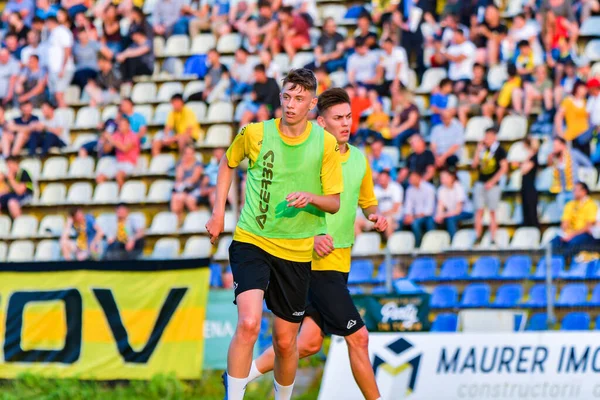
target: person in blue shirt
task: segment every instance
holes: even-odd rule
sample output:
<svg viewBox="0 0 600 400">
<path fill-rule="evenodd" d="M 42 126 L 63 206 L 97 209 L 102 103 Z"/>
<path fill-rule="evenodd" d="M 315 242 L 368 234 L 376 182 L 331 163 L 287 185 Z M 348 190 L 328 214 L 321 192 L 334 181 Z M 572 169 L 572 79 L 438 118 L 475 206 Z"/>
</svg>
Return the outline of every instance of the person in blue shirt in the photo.
<svg viewBox="0 0 600 400">
<path fill-rule="evenodd" d="M 140 139 L 140 143 L 143 145 L 146 142 L 147 124 L 146 118 L 140 113 L 134 111 L 134 106 L 133 101 L 129 98 L 124 98 L 120 104 L 120 111 L 124 117 L 128 119 L 130 124 L 131 130 L 138 135 Z"/>
<path fill-rule="evenodd" d="M 432 113 L 431 118 L 431 126 L 433 127 L 441 123 L 442 123 L 441 114 L 443 110 L 454 108 L 457 106 L 457 98 L 452 94 L 453 88 L 453 83 L 450 79 L 446 78 L 440 82 L 438 91 L 432 94 L 430 100 L 430 109 Z"/>
<path fill-rule="evenodd" d="M 369 163 L 372 170 L 375 175 L 384 171 L 388 171 L 392 179 L 396 181 L 397 173 L 396 166 L 397 162 L 395 162 L 389 154 L 383 153 L 384 143 L 384 139 L 380 137 L 374 140 L 370 147 L 370 152 L 368 156 Z"/>
</svg>

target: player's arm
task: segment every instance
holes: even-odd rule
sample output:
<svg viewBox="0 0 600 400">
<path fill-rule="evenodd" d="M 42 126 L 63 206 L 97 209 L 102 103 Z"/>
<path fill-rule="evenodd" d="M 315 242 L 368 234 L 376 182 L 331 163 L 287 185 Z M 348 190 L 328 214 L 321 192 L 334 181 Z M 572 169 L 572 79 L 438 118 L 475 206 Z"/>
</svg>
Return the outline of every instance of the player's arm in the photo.
<svg viewBox="0 0 600 400">
<path fill-rule="evenodd" d="M 368 161 L 366 161 L 366 169 L 361 184 L 358 203 L 362 210 L 364 216 L 369 220 L 374 223 L 374 229 L 380 232 L 384 232 L 387 228 L 388 223 L 387 218 L 378 212 L 378 202 L 374 192 L 374 186 L 372 178 L 372 172 Z"/>
</svg>

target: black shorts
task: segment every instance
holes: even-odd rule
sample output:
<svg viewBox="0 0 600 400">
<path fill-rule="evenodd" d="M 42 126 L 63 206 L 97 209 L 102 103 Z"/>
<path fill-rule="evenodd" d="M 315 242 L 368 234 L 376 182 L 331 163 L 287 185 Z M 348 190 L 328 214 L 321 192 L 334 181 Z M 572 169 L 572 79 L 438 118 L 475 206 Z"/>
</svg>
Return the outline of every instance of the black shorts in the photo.
<svg viewBox="0 0 600 400">
<path fill-rule="evenodd" d="M 347 336 L 353 334 L 365 325 L 352 299 L 347 286 L 348 277 L 348 273 L 333 271 L 311 271 L 311 276 L 309 292 L 309 304 L 306 311 L 306 317 L 312 318 L 322 330 L 326 334 L 333 334 L 341 336 Z"/>
<path fill-rule="evenodd" d="M 289 322 L 300 323 L 304 316 L 306 307 L 310 278 L 311 262 L 295 262 L 279 258 L 272 255 L 252 244 L 232 240 L 229 250 L 230 263 L 234 281 L 235 298 L 243 292 L 254 289 L 260 289 L 264 291 L 267 306 L 276 316 Z"/>
</svg>

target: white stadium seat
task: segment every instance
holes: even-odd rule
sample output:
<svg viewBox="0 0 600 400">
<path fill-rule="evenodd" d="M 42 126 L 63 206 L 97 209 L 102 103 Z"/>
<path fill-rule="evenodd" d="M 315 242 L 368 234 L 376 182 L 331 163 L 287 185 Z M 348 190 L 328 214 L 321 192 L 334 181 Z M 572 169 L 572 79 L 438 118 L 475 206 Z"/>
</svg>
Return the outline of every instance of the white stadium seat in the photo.
<svg viewBox="0 0 600 400">
<path fill-rule="evenodd" d="M 41 171 L 41 160 L 33 158 L 29 158 L 22 160 L 19 165 L 21 169 L 25 169 L 33 180 L 35 181 L 39 178 Z"/>
<path fill-rule="evenodd" d="M 89 133 L 80 133 L 75 136 L 71 143 L 70 148 L 75 151 L 79 151 L 79 150 L 82 146 L 86 144 L 97 140 L 98 136 L 97 134 Z"/>
<path fill-rule="evenodd" d="M 186 242 L 182 255 L 182 257 L 187 258 L 206 258 L 210 257 L 212 250 L 212 246 L 208 237 L 192 236 Z"/>
<path fill-rule="evenodd" d="M 158 57 L 162 57 L 164 55 L 166 43 L 165 45 L 165 39 L 161 36 L 155 36 L 153 40 L 153 47 L 154 55 Z"/>
<path fill-rule="evenodd" d="M 204 143 L 204 146 L 217 147 L 228 147 L 232 140 L 233 133 L 230 125 L 211 125 L 208 129 Z"/>
<path fill-rule="evenodd" d="M 93 191 L 92 185 L 88 182 L 75 182 L 69 189 L 66 201 L 66 203 L 71 204 L 87 204 L 91 202 Z"/>
<path fill-rule="evenodd" d="M 508 73 L 507 69 L 506 64 L 500 64 L 490 68 L 487 77 L 488 83 L 491 90 L 496 91 L 500 89 L 504 83 L 508 78 Z"/>
<path fill-rule="evenodd" d="M 527 120 L 525 117 L 516 115 L 510 115 L 505 117 L 502 121 L 498 134 L 498 140 L 519 140 L 525 138 L 527 131 Z"/>
<path fill-rule="evenodd" d="M 167 103 L 162 103 L 164 104 L 159 104 L 156 108 L 154 112 L 154 116 L 152 122 L 153 124 L 158 125 L 164 125 L 166 122 L 169 113 L 171 112 L 172 108 L 171 104 Z"/>
<path fill-rule="evenodd" d="M 167 39 L 164 51 L 164 56 L 169 57 L 175 57 L 187 55 L 189 53 L 190 41 L 189 36 L 185 35 L 172 35 Z"/>
<path fill-rule="evenodd" d="M 101 117 L 102 122 L 105 122 L 110 119 L 115 119 L 118 114 L 119 111 L 117 105 L 106 105 L 102 112 Z"/>
<path fill-rule="evenodd" d="M 188 83 L 185 87 L 183 93 L 183 97 L 186 102 L 188 98 L 193 94 L 203 92 L 205 89 L 205 82 L 203 81 L 196 80 Z"/>
<path fill-rule="evenodd" d="M 153 102 L 156 100 L 157 92 L 157 87 L 155 83 L 151 82 L 143 82 L 135 84 L 132 90 L 131 97 L 132 101 L 136 104 L 140 104 Z"/>
<path fill-rule="evenodd" d="M 177 229 L 178 222 L 177 217 L 173 212 L 164 211 L 157 214 L 152 221 L 152 223 L 148 232 L 148 233 L 153 234 L 171 234 L 176 233 Z"/>
<path fill-rule="evenodd" d="M 542 216 L 541 214 L 540 222 L 545 223 L 556 223 L 560 222 L 562 215 L 562 211 L 559 205 L 555 200 L 547 205 L 543 211 Z"/>
<path fill-rule="evenodd" d="M 590 60 L 595 61 L 600 60 L 600 40 L 596 39 L 597 40 L 593 40 L 589 41 L 585 47 L 584 55 Z"/>
<path fill-rule="evenodd" d="M 510 174 L 509 179 L 507 186 L 503 191 L 514 192 L 520 191 L 522 184 L 522 174 L 520 170 L 516 170 Z"/>
<path fill-rule="evenodd" d="M 64 184 L 60 183 L 51 183 L 46 186 L 43 191 L 40 199 L 38 203 L 45 205 L 55 205 L 64 203 L 67 194 L 67 190 Z"/>
<path fill-rule="evenodd" d="M 12 222 L 10 217 L 7 215 L 0 215 L 0 237 L 4 238 L 9 236 L 11 229 Z"/>
<path fill-rule="evenodd" d="M 328 4 L 320 8 L 320 15 L 322 20 L 329 18 L 333 18 L 336 23 L 339 23 L 343 21 L 345 16 L 347 12 L 347 7 L 342 4 Z"/>
<path fill-rule="evenodd" d="M 34 252 L 34 245 L 32 241 L 28 240 L 18 240 L 11 243 L 8 251 L 7 262 L 27 262 L 33 260 Z"/>
<path fill-rule="evenodd" d="M 183 223 L 181 230 L 182 233 L 194 233 L 205 232 L 206 230 L 205 226 L 210 218 L 210 213 L 207 211 L 201 210 L 197 211 L 189 212 L 186 217 Z"/>
<path fill-rule="evenodd" d="M 146 217 L 144 213 L 142 212 L 131 212 L 128 217 L 128 219 L 134 220 L 137 222 L 138 226 L 140 226 L 144 229 L 146 229 L 147 225 Z"/>
<path fill-rule="evenodd" d="M 219 54 L 233 53 L 240 48 L 241 44 L 241 38 L 239 34 L 235 33 L 230 33 L 224 35 L 220 37 L 217 43 L 217 47 L 216 48 Z"/>
<path fill-rule="evenodd" d="M 64 97 L 65 103 L 68 105 L 74 105 L 80 103 L 81 95 L 81 91 L 79 87 L 75 85 L 70 85 L 65 92 Z"/>
<path fill-rule="evenodd" d="M 101 122 L 99 108 L 86 106 L 81 108 L 77 113 L 75 124 L 75 129 L 95 129 L 99 124 Z"/>
<path fill-rule="evenodd" d="M 467 193 L 471 192 L 472 184 L 472 179 L 470 174 L 469 171 L 458 171 L 457 173 L 457 177 L 459 181 Z"/>
<path fill-rule="evenodd" d="M 175 238 L 160 238 L 156 243 L 153 250 L 152 257 L 154 259 L 168 260 L 179 257 L 180 245 L 179 240 Z"/>
<path fill-rule="evenodd" d="M 229 252 L 228 250 L 230 245 L 232 241 L 232 237 L 230 236 L 224 236 L 219 239 L 217 247 L 217 250 L 213 257 L 214 261 L 222 261 L 229 260 Z"/>
<path fill-rule="evenodd" d="M 586 19 L 583 23 L 580 30 L 580 36 L 587 36 L 600 37 L 600 16 L 593 16 Z"/>
<path fill-rule="evenodd" d="M 58 241 L 54 240 L 43 240 L 38 243 L 35 253 L 34 260 L 37 261 L 58 261 L 60 258 L 60 249 Z"/>
<path fill-rule="evenodd" d="M 431 93 L 433 89 L 438 86 L 442 79 L 447 78 L 447 73 L 445 69 L 441 68 L 431 68 L 427 69 L 423 75 L 421 85 L 417 88 L 415 92 L 420 94 Z"/>
<path fill-rule="evenodd" d="M 55 111 L 55 116 L 57 120 L 62 121 L 67 124 L 68 127 L 70 127 L 74 124 L 75 118 L 75 113 L 73 109 L 69 107 L 65 108 L 57 108 Z"/>
<path fill-rule="evenodd" d="M 208 110 L 206 121 L 213 123 L 220 122 L 224 122 L 228 123 L 233 121 L 233 107 L 232 103 L 228 102 L 216 102 L 211 104 Z"/>
<path fill-rule="evenodd" d="M 117 192 L 119 191 L 118 186 L 116 182 L 104 182 L 96 186 L 93 198 L 93 203 L 106 204 L 116 203 L 119 197 Z"/>
<path fill-rule="evenodd" d="M 237 219 L 236 214 L 232 211 L 226 211 L 224 217 L 224 232 L 233 232 L 235 229 L 237 223 Z"/>
<path fill-rule="evenodd" d="M 70 165 L 68 175 L 71 178 L 88 178 L 94 176 L 94 159 L 90 157 L 81 158 L 77 157 Z"/>
<path fill-rule="evenodd" d="M 549 190 L 551 186 L 553 178 L 553 167 L 548 167 L 543 170 L 537 174 L 536 181 L 535 185 L 537 190 L 545 192 Z"/>
<path fill-rule="evenodd" d="M 207 54 L 210 49 L 215 48 L 216 44 L 216 39 L 213 34 L 207 33 L 209 34 L 200 34 L 194 37 L 192 41 L 190 52 L 193 55 L 203 54 Z"/>
<path fill-rule="evenodd" d="M 149 170 L 148 169 L 149 174 L 154 175 L 164 175 L 170 170 L 175 167 L 175 162 L 176 164 L 175 157 L 171 154 L 160 154 L 157 156 L 153 157 L 150 163 Z"/>
<path fill-rule="evenodd" d="M 379 233 L 371 232 L 359 234 L 356 238 L 355 242 L 352 248 L 352 256 L 368 256 L 381 254 L 380 246 L 381 244 L 381 237 Z"/>
<path fill-rule="evenodd" d="M 12 225 L 12 229 L 11 236 L 15 238 L 25 238 L 35 236 L 37 232 L 38 226 L 38 221 L 36 217 L 32 215 L 21 215 L 14 220 Z"/>
<path fill-rule="evenodd" d="M 107 238 L 113 237 L 116 233 L 117 227 L 117 216 L 113 213 L 101 213 L 96 219 L 96 223 L 100 228 L 103 232 Z"/>
<path fill-rule="evenodd" d="M 548 227 L 544 232 L 542 236 L 541 245 L 543 247 L 544 247 L 553 239 L 559 234 L 561 233 L 561 229 L 558 227 Z"/>
<path fill-rule="evenodd" d="M 6 260 L 7 255 L 8 251 L 8 245 L 4 242 L 0 242 L 0 262 L 5 262 Z"/>
<path fill-rule="evenodd" d="M 578 168 L 578 175 L 579 181 L 584 182 L 588 187 L 591 191 L 595 191 L 598 179 L 598 171 L 593 166 L 588 168 Z"/>
<path fill-rule="evenodd" d="M 314 53 L 310 52 L 298 52 L 300 53 L 296 53 L 291 63 L 291 68 L 294 69 L 302 68 L 311 63 L 314 61 Z"/>
<path fill-rule="evenodd" d="M 145 104 L 138 104 L 134 106 L 134 112 L 139 114 L 143 116 L 146 121 L 147 124 L 151 122 L 153 117 L 153 108 L 151 105 Z"/>
<path fill-rule="evenodd" d="M 491 246 L 491 235 L 489 231 L 486 232 L 483 237 L 479 248 L 485 250 L 491 250 L 496 248 L 499 249 L 504 249 L 508 248 L 509 244 L 509 234 L 507 228 L 499 228 L 496 233 L 495 241 L 494 246 Z"/>
<path fill-rule="evenodd" d="M 206 118 L 207 111 L 207 107 L 205 103 L 203 102 L 195 101 L 191 101 L 186 104 L 187 107 L 191 109 L 194 113 L 198 121 L 201 122 Z"/>
<path fill-rule="evenodd" d="M 473 248 L 473 245 L 476 239 L 476 235 L 474 229 L 462 229 L 457 231 L 452 239 L 452 243 L 451 248 L 454 250 L 469 250 Z"/>
<path fill-rule="evenodd" d="M 172 96 L 176 94 L 183 94 L 183 86 L 181 82 L 169 82 L 165 83 L 159 88 L 157 96 L 157 101 L 161 103 L 165 103 L 170 101 Z"/>
<path fill-rule="evenodd" d="M 465 131 L 465 141 L 470 142 L 478 142 L 482 140 L 485 134 L 486 129 L 490 128 L 494 125 L 493 121 L 487 117 L 471 117 L 468 122 Z"/>
<path fill-rule="evenodd" d="M 390 237 L 387 242 L 387 247 L 390 251 L 392 255 L 411 254 L 415 249 L 415 238 L 412 232 L 399 231 L 401 232 L 394 232 Z"/>
<path fill-rule="evenodd" d="M 144 202 L 147 188 L 146 185 L 143 181 L 135 180 L 130 180 L 125 182 L 121 190 L 119 198 L 119 202 L 130 203 L 139 203 Z"/>
<path fill-rule="evenodd" d="M 43 166 L 41 177 L 46 180 L 55 179 L 60 179 L 66 177 L 69 163 L 66 157 L 52 157 L 47 159 Z"/>
<path fill-rule="evenodd" d="M 419 251 L 422 253 L 438 253 L 443 251 L 450 246 L 450 236 L 447 231 L 434 230 L 428 232 L 424 234 Z"/>
<path fill-rule="evenodd" d="M 532 227 L 519 227 L 515 232 L 513 236 L 512 240 L 510 244 L 510 248 L 515 249 L 521 249 L 534 250 L 539 248 L 540 242 L 540 232 L 538 228 Z"/>
<path fill-rule="evenodd" d="M 158 180 L 153 182 L 149 190 L 146 202 L 166 202 L 170 200 L 172 192 L 173 186 L 173 181 L 169 180 Z"/>
<path fill-rule="evenodd" d="M 507 162 L 521 162 L 526 161 L 529 154 L 525 145 L 523 141 L 519 141 L 512 144 L 509 149 L 507 156 Z"/>
</svg>

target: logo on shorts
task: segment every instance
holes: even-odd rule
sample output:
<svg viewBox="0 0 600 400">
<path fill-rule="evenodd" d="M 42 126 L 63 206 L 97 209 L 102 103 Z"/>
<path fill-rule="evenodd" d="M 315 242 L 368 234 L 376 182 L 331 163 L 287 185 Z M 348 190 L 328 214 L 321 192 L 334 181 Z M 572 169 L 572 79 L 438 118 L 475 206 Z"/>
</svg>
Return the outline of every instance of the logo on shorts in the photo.
<svg viewBox="0 0 600 400">
<path fill-rule="evenodd" d="M 347 325 L 347 329 L 350 329 L 356 325 L 356 320 L 349 320 Z"/>
<path fill-rule="evenodd" d="M 296 316 L 303 316 L 305 313 L 305 311 L 301 311 L 303 312 L 295 312 L 291 315 Z"/>
</svg>

